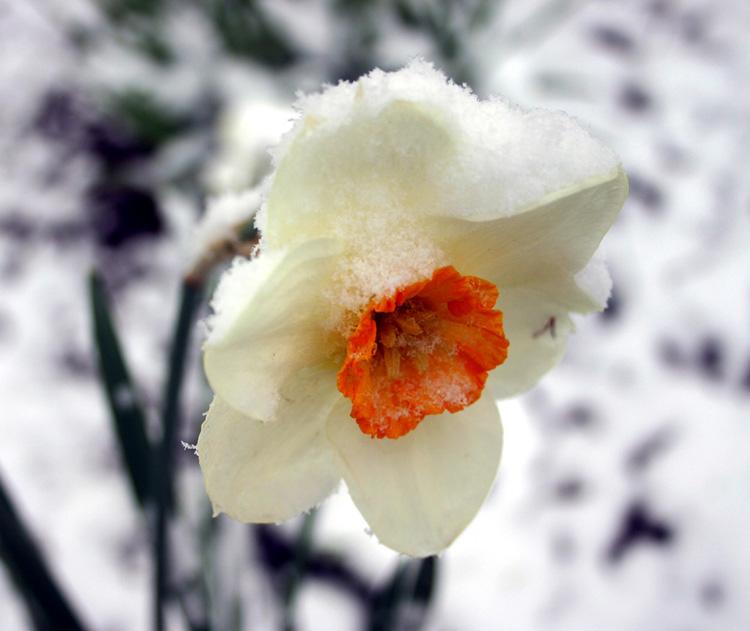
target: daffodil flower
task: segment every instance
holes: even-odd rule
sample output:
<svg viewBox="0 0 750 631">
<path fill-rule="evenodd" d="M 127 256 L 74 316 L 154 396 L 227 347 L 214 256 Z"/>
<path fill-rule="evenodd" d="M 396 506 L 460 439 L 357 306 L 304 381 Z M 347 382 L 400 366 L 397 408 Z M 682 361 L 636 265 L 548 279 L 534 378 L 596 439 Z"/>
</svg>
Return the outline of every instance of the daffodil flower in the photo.
<svg viewBox="0 0 750 631">
<path fill-rule="evenodd" d="M 263 235 L 256 258 L 236 260 L 217 286 L 204 353 L 205 371 L 215 395 L 197 443 L 200 462 L 213 508 L 243 522 L 280 522 L 318 505 L 344 480 L 356 505 L 381 543 L 417 558 L 441 552 L 457 537 L 481 507 L 495 478 L 502 450 L 502 425 L 495 400 L 527 390 L 561 358 L 573 326 L 570 315 L 603 309 L 611 284 L 597 247 L 617 216 L 627 194 L 627 181 L 615 154 L 563 113 L 516 109 L 500 98 L 479 101 L 468 89 L 454 85 L 428 64 L 418 61 L 395 73 L 375 71 L 354 83 L 343 83 L 299 100 L 300 117 L 274 153 L 275 169 L 257 222 Z"/>
</svg>

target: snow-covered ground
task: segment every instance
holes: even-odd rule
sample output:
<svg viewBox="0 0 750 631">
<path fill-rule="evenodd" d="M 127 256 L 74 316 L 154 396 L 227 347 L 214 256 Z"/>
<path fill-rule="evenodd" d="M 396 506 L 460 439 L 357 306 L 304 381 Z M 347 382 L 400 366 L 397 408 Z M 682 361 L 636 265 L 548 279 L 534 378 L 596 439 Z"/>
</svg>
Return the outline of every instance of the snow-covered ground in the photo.
<svg viewBox="0 0 750 631">
<path fill-rule="evenodd" d="M 564 362 L 526 396 L 500 404 L 506 428 L 505 452 L 498 481 L 483 511 L 441 559 L 438 595 L 427 625 L 433 631 L 535 630 L 606 631 L 738 631 L 750 628 L 750 551 L 745 539 L 750 520 L 750 390 L 750 219 L 750 6 L 743 0 L 607 0 L 552 3 L 560 15 L 524 24 L 545 3 L 508 0 L 487 30 L 478 32 L 470 44 L 480 93 L 501 93 L 522 105 L 562 109 L 582 120 L 619 153 L 631 181 L 631 196 L 605 243 L 615 287 L 611 308 L 602 315 L 581 319 Z M 198 211 L 188 197 L 166 186 L 158 191 L 166 228 L 120 247 L 103 247 L 90 217 L 90 187 L 101 175 L 102 163 L 75 148 L 75 133 L 60 117 L 40 123 L 52 93 L 113 80 L 114 68 L 138 78 L 148 71 L 118 64 L 111 49 L 85 66 L 62 34 L 70 20 L 95 26 L 101 18 L 86 0 L 71 2 L 4 0 L 0 3 L 0 329 L 0 473 L 72 601 L 93 629 L 146 629 L 149 620 L 150 568 L 144 530 L 126 484 L 96 373 L 86 290 L 90 268 L 101 267 L 114 293 L 117 322 L 133 372 L 151 412 L 158 402 L 180 275 L 188 261 L 189 233 Z M 337 27 L 319 1 L 276 2 L 276 14 L 307 47 L 313 61 L 275 75 L 255 69 L 244 71 L 190 37 L 201 26 L 187 17 L 174 24 L 175 40 L 187 47 L 185 76 L 174 78 L 181 98 L 193 99 L 210 76 L 225 102 L 262 95 L 272 108 L 285 107 L 296 84 L 310 90 L 328 77 L 319 68 L 336 51 Z M 398 557 L 372 540 L 344 491 L 323 506 L 316 541 L 318 548 L 344 551 L 357 571 L 374 584 L 387 579 Z M 364 615 L 348 592 L 314 580 L 303 588 L 297 605 L 300 630 L 356 629 Z M 30 627 L 5 571 L 0 568 L 0 627 L 13 631 Z M 430 48 L 396 30 L 380 55 L 390 64 Z M 262 580 L 255 578 L 246 591 L 257 598 L 255 628 L 271 628 L 277 617 Z M 196 367 L 186 407 L 194 410 L 182 437 L 194 443 L 204 401 Z M 186 453 L 182 465 L 194 472 L 193 455 Z M 175 165 L 166 154 L 160 164 Z"/>
</svg>

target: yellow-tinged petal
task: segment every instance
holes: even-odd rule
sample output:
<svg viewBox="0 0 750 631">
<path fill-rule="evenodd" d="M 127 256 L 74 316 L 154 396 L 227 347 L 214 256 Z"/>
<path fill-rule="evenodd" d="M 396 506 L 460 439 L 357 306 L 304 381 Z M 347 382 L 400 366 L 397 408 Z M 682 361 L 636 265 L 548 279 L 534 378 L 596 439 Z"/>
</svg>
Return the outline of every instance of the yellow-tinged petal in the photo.
<svg viewBox="0 0 750 631">
<path fill-rule="evenodd" d="M 280 402 L 289 395 L 284 392 L 305 368 L 321 366 L 334 368 L 333 388 L 340 359 L 335 357 L 336 345 L 331 346 L 330 333 L 324 326 L 329 307 L 321 292 L 329 281 L 337 259 L 338 245 L 331 239 L 317 239 L 274 256 L 262 254 L 256 259 L 242 263 L 242 267 L 223 277 L 213 304 L 216 311 L 213 321 L 213 329 L 204 346 L 204 368 L 213 392 L 245 415 L 261 420 L 273 420 Z"/>
<path fill-rule="evenodd" d="M 497 304 L 502 304 L 504 313 L 504 331 L 510 343 L 507 360 L 490 373 L 486 385 L 488 394 L 497 398 L 506 398 L 523 392 L 531 387 L 561 360 L 565 352 L 568 335 L 576 330 L 566 308 L 553 301 L 544 293 L 531 287 L 501 288 Z"/>
<path fill-rule="evenodd" d="M 559 362 L 565 352 L 567 337 L 574 329 L 569 312 L 587 313 L 603 308 L 609 286 L 608 272 L 599 259 L 589 263 L 604 235 L 616 218 L 627 194 L 627 177 L 619 168 L 615 173 L 591 179 L 546 197 L 522 212 L 511 217 L 485 217 L 471 221 L 448 218 L 435 218 L 436 231 L 450 259 L 469 273 L 483 277 L 497 285 L 499 291 L 498 306 L 504 311 L 504 329 L 510 344 L 507 361 L 490 373 L 487 386 L 494 396 L 504 398 L 520 393 L 531 387 L 547 372 Z"/>
<path fill-rule="evenodd" d="M 598 308 L 595 300 L 589 307 L 585 292 L 579 292 L 572 277 L 586 266 L 621 209 L 628 191 L 627 178 L 621 168 L 613 172 L 583 181 L 541 199 L 510 217 L 499 215 L 487 215 L 470 220 L 441 217 L 434 218 L 435 238 L 442 246 L 452 264 L 465 273 L 485 278 L 500 288 L 508 287 L 535 286 L 545 291 L 570 310 L 586 312 Z"/>
<path fill-rule="evenodd" d="M 212 501 L 215 515 L 223 512 L 241 522 L 264 523 L 284 521 L 312 508 L 328 497 L 338 484 L 340 477 L 330 445 L 325 435 L 325 420 L 328 410 L 311 415 L 302 397 L 286 417 L 273 423 L 266 423 L 244 416 L 217 396 L 210 407 L 202 427 L 197 447 L 207 492 Z"/>
<path fill-rule="evenodd" d="M 428 210 L 416 207 L 428 194 L 435 169 L 449 157 L 452 142 L 448 127 L 440 123 L 440 111 L 436 106 L 396 100 L 375 113 L 365 104 L 352 99 L 346 123 L 332 125 L 309 117 L 303 120 L 281 159 L 273 179 L 266 209 L 261 217 L 264 237 L 271 248 L 293 245 L 307 239 L 330 235 L 356 239 L 361 232 L 362 219 L 368 215 L 374 220 L 390 207 L 410 207 L 412 214 Z"/>
<path fill-rule="evenodd" d="M 351 405 L 347 400 L 336 405 L 328 420 L 327 433 L 341 462 L 342 474 L 354 502 L 380 541 L 395 550 L 417 557 L 424 557 L 441 552 L 461 533 L 478 511 L 490 490 L 498 469 L 502 447 L 502 425 L 496 403 L 485 395 L 472 405 L 456 413 L 428 417 L 410 433 L 395 440 L 377 440 L 363 434 L 349 416 Z"/>
</svg>

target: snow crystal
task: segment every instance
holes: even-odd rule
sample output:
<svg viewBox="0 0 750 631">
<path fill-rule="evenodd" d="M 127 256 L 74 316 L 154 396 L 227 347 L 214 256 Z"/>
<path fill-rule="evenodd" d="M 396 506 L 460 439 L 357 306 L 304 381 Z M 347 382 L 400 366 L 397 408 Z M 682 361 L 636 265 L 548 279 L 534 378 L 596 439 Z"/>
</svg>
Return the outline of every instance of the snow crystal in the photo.
<svg viewBox="0 0 750 631">
<path fill-rule="evenodd" d="M 198 452 L 197 445 L 195 444 L 191 444 L 184 441 L 181 441 L 181 445 L 182 445 L 184 450 L 191 450 L 197 456 L 198 456 Z"/>
</svg>

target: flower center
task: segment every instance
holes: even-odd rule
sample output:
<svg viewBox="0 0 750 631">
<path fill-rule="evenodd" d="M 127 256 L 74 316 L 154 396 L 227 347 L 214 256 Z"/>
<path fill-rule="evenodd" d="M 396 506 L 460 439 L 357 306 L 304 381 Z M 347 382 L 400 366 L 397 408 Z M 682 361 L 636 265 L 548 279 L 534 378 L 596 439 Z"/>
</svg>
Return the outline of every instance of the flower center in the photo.
<svg viewBox="0 0 750 631">
<path fill-rule="evenodd" d="M 489 371 L 505 361 L 509 344 L 502 329 L 503 312 L 493 309 L 499 292 L 492 283 L 476 277 L 461 276 L 452 266 L 436 269 L 431 279 L 412 284 L 368 305 L 347 343 L 347 357 L 338 375 L 338 389 L 353 402 L 351 414 L 363 432 L 377 438 L 399 438 L 414 429 L 425 416 L 458 411 L 479 399 Z"/>
</svg>

